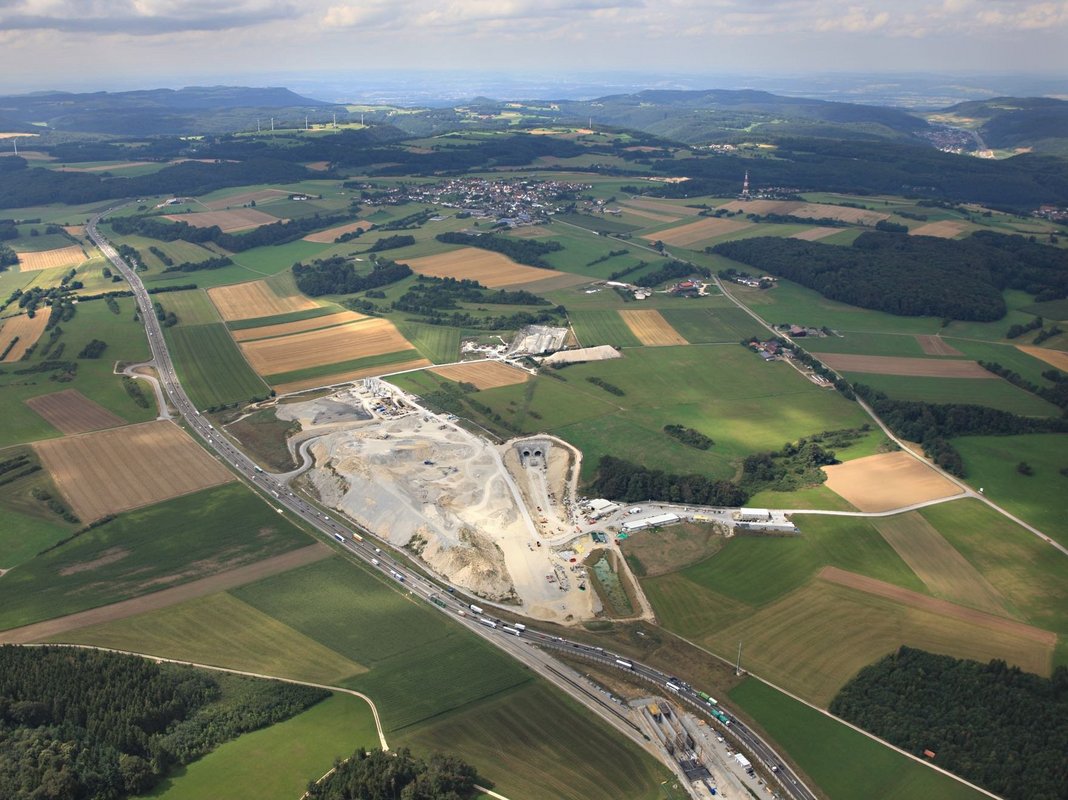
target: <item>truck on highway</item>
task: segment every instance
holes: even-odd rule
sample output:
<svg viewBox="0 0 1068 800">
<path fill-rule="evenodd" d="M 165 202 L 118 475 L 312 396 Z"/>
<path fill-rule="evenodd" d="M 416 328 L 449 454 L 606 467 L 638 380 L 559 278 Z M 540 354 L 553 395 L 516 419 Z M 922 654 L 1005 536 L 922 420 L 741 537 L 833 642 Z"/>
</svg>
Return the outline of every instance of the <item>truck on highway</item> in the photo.
<svg viewBox="0 0 1068 800">
<path fill-rule="evenodd" d="M 512 627 L 506 625 L 501 628 L 503 632 L 508 633 L 514 635 L 518 637 L 521 636 L 521 631 L 513 627 Z"/>
<path fill-rule="evenodd" d="M 718 705 L 718 701 L 706 693 L 699 690 L 698 696 L 710 706 L 714 706 Z"/>
<path fill-rule="evenodd" d="M 379 566 L 380 562 L 377 558 L 373 558 L 372 557 L 371 562 L 374 566 Z"/>
<path fill-rule="evenodd" d="M 712 716 L 725 725 L 729 725 L 731 721 L 727 714 L 722 711 L 718 709 L 713 709 L 711 712 Z"/>
<path fill-rule="evenodd" d="M 363 541 L 363 537 L 357 533 L 352 531 L 351 535 L 353 540 L 358 542 L 362 542 Z"/>
<path fill-rule="evenodd" d="M 519 623 L 514 623 L 514 627 L 518 630 L 521 631 L 525 631 L 527 627 L 525 624 Z"/>
<path fill-rule="evenodd" d="M 346 542 L 345 541 L 344 537 L 340 534 L 334 533 L 333 535 L 336 540 L 342 543 Z"/>
<path fill-rule="evenodd" d="M 681 686 L 673 682 L 669 681 L 666 685 L 666 688 L 675 693 L 680 693 L 682 688 Z"/>
<path fill-rule="evenodd" d="M 618 666 L 627 669 L 633 669 L 633 665 L 632 662 L 622 659 L 616 657 L 615 662 Z"/>
<path fill-rule="evenodd" d="M 497 622 L 490 619 L 484 617 L 480 617 L 478 621 L 484 625 L 491 628 L 496 629 L 498 626 Z"/>
<path fill-rule="evenodd" d="M 482 608 L 474 604 L 470 604 L 470 608 L 474 613 L 479 614 L 484 613 Z"/>
<path fill-rule="evenodd" d="M 445 602 L 440 596 L 436 595 L 430 595 L 428 599 L 434 604 L 442 608 L 446 608 L 447 607 Z"/>
</svg>

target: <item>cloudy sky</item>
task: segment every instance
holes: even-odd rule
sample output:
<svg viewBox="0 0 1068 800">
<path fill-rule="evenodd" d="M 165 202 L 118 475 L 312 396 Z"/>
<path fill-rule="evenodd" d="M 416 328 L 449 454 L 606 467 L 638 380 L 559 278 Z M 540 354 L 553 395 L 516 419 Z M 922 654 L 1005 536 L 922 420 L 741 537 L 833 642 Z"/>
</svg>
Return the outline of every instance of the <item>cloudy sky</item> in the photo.
<svg viewBox="0 0 1068 800">
<path fill-rule="evenodd" d="M 339 74 L 386 69 L 520 71 L 604 71 L 618 69 L 657 72 L 714 73 L 895 72 L 1068 73 L 1068 0 L 719 0 L 227 0 L 0 0 L 0 83 L 7 91 L 49 88 L 102 88 L 213 82 L 254 82 L 255 74 L 335 71 Z"/>
</svg>

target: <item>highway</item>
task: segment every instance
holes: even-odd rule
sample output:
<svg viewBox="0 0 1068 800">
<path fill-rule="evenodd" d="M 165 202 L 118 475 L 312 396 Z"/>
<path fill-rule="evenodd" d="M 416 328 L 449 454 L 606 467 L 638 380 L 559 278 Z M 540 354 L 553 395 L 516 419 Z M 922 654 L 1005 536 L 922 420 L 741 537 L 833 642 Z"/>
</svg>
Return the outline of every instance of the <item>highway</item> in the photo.
<svg viewBox="0 0 1068 800">
<path fill-rule="evenodd" d="M 274 499 L 270 501 L 280 514 L 287 510 L 342 545 L 345 549 L 408 590 L 413 595 L 544 675 L 630 738 L 647 748 L 647 743 L 617 717 L 607 712 L 586 694 L 562 683 L 538 648 L 567 652 L 634 675 L 655 686 L 666 697 L 678 697 L 731 739 L 767 777 L 778 781 L 783 795 L 800 800 L 815 800 L 816 795 L 796 776 L 768 744 L 744 724 L 732 718 L 728 726 L 712 718 L 711 707 L 702 701 L 694 688 L 658 670 L 630 659 L 592 646 L 505 623 L 488 613 L 478 613 L 473 605 L 456 598 L 454 586 L 442 587 L 395 560 L 391 555 L 342 522 L 304 500 L 242 453 L 194 407 L 177 376 L 149 295 L 140 278 L 97 229 L 101 218 L 123 206 L 117 206 L 95 215 L 87 224 L 86 233 L 130 285 L 146 330 L 155 367 L 167 398 L 196 434 L 247 481 Z"/>
</svg>

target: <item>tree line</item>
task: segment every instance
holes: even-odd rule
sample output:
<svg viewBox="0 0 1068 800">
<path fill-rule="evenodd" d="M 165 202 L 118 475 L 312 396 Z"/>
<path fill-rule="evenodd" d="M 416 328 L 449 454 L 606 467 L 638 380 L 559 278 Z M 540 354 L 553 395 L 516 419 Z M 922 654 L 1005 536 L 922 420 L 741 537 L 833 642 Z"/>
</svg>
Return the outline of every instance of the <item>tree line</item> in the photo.
<svg viewBox="0 0 1068 800">
<path fill-rule="evenodd" d="M 721 506 L 742 506 L 749 496 L 745 489 L 730 481 L 724 480 L 713 480 L 703 475 L 693 474 L 673 474 L 651 469 L 613 456 L 603 456 L 598 466 L 596 476 L 589 488 L 590 494 L 624 502 L 632 502 L 648 500 L 698 505 Z"/>
<path fill-rule="evenodd" d="M 543 257 L 549 253 L 562 250 L 563 246 L 556 241 L 543 242 L 533 239 L 515 239 L 492 234 L 468 234 L 460 232 L 445 232 L 434 237 L 440 242 L 475 247 L 500 253 L 521 264 L 546 269 L 554 269 Z"/>
<path fill-rule="evenodd" d="M 0 795 L 13 800 L 83 800 L 112 800 L 149 791 L 174 767 L 193 761 L 234 736 L 286 719 L 330 695 L 325 690 L 233 676 L 210 675 L 188 667 L 157 664 L 149 660 L 121 654 L 59 647 L 31 648 L 0 646 Z"/>
<path fill-rule="evenodd" d="M 712 274 L 709 269 L 695 265 L 675 260 L 671 260 L 656 270 L 635 280 L 634 285 L 651 288 L 671 280 L 683 278 L 698 274 L 708 278 Z"/>
<path fill-rule="evenodd" d="M 842 689 L 830 705 L 831 712 L 920 757 L 930 758 L 934 763 L 1010 800 L 1068 799 L 1068 668 L 1059 665 L 1048 679 L 996 660 L 983 664 L 901 646 L 897 652 L 865 668 Z"/>
<path fill-rule="evenodd" d="M 121 235 L 139 235 L 163 241 L 180 240 L 198 244 L 213 243 L 226 250 L 236 253 L 259 247 L 279 245 L 298 240 L 310 232 L 342 223 L 350 218 L 344 214 L 322 216 L 315 215 L 267 224 L 246 233 L 239 234 L 225 233 L 217 226 L 202 227 L 194 226 L 182 220 L 176 222 L 164 219 L 158 215 L 115 217 L 109 220 L 112 230 Z"/>
</svg>

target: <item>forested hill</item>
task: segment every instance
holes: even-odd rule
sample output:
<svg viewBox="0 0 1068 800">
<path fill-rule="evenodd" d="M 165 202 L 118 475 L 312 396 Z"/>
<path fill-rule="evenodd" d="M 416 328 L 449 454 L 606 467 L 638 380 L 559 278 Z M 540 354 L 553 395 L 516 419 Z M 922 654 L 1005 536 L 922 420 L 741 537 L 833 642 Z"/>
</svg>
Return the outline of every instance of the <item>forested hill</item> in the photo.
<svg viewBox="0 0 1068 800">
<path fill-rule="evenodd" d="M 863 233 L 848 247 L 776 237 L 763 237 L 720 243 L 712 252 L 802 284 L 833 300 L 904 316 L 931 316 L 961 320 L 993 321 L 1002 318 L 1007 311 L 1001 290 L 1011 288 L 1026 291 L 1043 301 L 1068 297 L 1068 252 L 1050 246 L 1033 243 L 1020 236 L 981 232 L 961 241 L 871 231 Z"/>
</svg>

